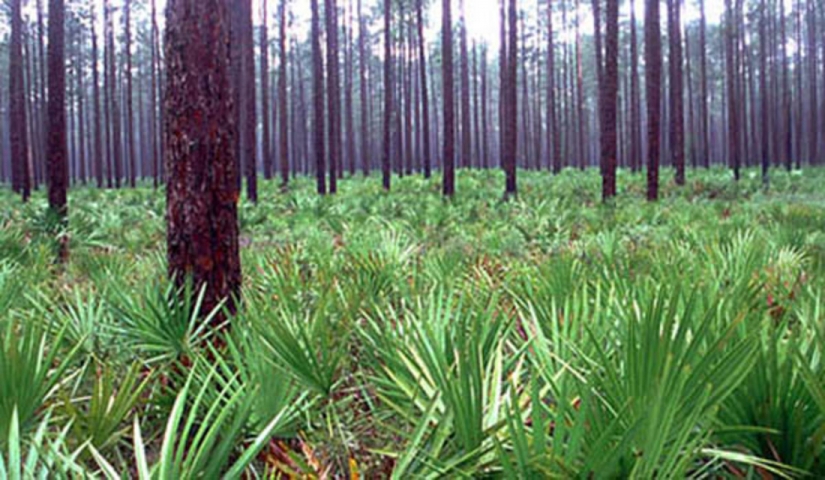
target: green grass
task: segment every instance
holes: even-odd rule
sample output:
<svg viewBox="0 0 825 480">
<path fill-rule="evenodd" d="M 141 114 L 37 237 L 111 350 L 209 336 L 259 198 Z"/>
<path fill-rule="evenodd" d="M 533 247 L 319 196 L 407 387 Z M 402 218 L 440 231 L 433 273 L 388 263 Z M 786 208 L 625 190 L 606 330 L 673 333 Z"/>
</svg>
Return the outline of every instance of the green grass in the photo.
<svg viewBox="0 0 825 480">
<path fill-rule="evenodd" d="M 503 174 L 460 171 L 455 199 L 443 200 L 438 180 L 394 179 L 393 192 L 384 193 L 377 178 L 344 179 L 337 197 L 317 197 L 311 179 L 298 179 L 284 194 L 274 182 L 261 184 L 260 204 L 240 206 L 245 298 L 218 350 L 208 345 L 213 335 L 197 317 L 198 291 L 182 302 L 165 277 L 164 194 L 145 185 L 135 190 L 109 191 L 77 187 L 70 192 L 70 263 L 62 269 L 53 263 L 55 241 L 42 191 L 26 206 L 5 189 L 0 198 L 0 393 L 0 470 L 68 477 L 214 478 L 217 474 L 267 476 L 394 478 L 740 478 L 825 477 L 825 170 L 773 172 L 771 188 L 765 192 L 757 171 L 747 171 L 737 185 L 727 170 L 693 171 L 685 188 L 666 183 L 660 203 L 644 202 L 644 176 L 619 173 L 619 197 L 610 205 L 601 205 L 598 172 L 520 173 L 520 197 L 502 202 Z"/>
</svg>

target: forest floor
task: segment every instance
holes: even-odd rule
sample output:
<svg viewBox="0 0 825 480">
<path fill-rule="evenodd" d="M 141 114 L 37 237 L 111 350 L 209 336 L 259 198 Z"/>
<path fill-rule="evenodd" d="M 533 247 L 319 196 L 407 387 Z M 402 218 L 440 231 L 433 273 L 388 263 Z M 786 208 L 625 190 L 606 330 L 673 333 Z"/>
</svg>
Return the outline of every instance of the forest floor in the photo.
<svg viewBox="0 0 825 480">
<path fill-rule="evenodd" d="M 447 476 L 586 477 L 592 472 L 611 478 L 739 477 L 750 473 L 825 476 L 825 169 L 800 172 L 773 171 L 769 190 L 763 189 L 758 171 L 746 171 L 738 185 L 726 170 L 689 171 L 687 186 L 664 185 L 660 203 L 646 203 L 644 176 L 619 173 L 619 198 L 610 206 L 601 205 L 599 172 L 519 173 L 519 198 L 502 202 L 503 174 L 459 171 L 456 198 L 444 201 L 438 179 L 394 178 L 392 192 L 384 193 L 377 178 L 342 179 L 336 197 L 317 197 L 311 179 L 297 179 L 284 194 L 274 181 L 261 183 L 259 205 L 240 204 L 244 301 L 220 350 L 205 346 L 210 335 L 192 315 L 197 306 L 175 300 L 165 276 L 164 194 L 147 185 L 133 190 L 73 189 L 70 193 L 70 263 L 59 270 L 53 263 L 55 245 L 41 191 L 26 206 L 5 189 L 0 194 L 0 468 L 11 438 L 23 438 L 33 451 L 48 443 L 54 451 L 77 452 L 77 458 L 53 458 L 50 467 L 107 474 L 153 469 L 188 476 L 266 469 L 312 475 L 414 478 Z M 51 369 L 34 360 L 51 353 Z"/>
</svg>

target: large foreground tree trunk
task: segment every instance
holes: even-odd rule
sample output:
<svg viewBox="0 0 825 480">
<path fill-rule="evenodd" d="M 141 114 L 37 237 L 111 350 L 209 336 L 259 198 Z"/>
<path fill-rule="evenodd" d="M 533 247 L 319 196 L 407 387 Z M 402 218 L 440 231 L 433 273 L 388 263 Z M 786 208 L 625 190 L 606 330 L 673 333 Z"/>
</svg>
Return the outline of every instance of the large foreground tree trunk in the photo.
<svg viewBox="0 0 825 480">
<path fill-rule="evenodd" d="M 237 131 L 230 114 L 232 105 L 228 66 L 228 50 L 229 18 L 226 0 L 169 0 L 167 7 L 167 25 L 165 55 L 167 72 L 165 102 L 165 159 L 168 175 L 167 204 L 167 240 L 169 273 L 180 286 L 190 275 L 196 288 L 206 287 L 202 312 L 208 312 L 226 298 L 230 312 L 241 288 L 241 269 L 238 244 L 237 187 L 238 170 L 234 157 L 234 148 Z"/>
</svg>

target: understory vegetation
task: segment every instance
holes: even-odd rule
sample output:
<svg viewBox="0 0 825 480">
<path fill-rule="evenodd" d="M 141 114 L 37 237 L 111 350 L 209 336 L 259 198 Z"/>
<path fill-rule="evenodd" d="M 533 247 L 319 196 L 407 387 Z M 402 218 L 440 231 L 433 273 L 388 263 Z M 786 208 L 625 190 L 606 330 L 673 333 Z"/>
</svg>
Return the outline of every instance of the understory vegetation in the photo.
<svg viewBox="0 0 825 480">
<path fill-rule="evenodd" d="M 273 182 L 263 183 L 258 206 L 240 204 L 241 241 L 244 279 L 243 300 L 223 331 L 211 330 L 199 312 L 198 295 L 177 295 L 166 276 L 163 192 L 146 185 L 134 190 L 73 189 L 70 200 L 71 259 L 63 266 L 54 264 L 55 234 L 41 191 L 25 206 L 7 190 L 0 196 L 0 478 L 279 478 L 292 475 L 308 478 L 825 478 L 825 171 L 773 172 L 766 192 L 757 171 L 746 171 L 738 184 L 722 169 L 692 172 L 687 187 L 664 186 L 660 203 L 644 203 L 645 177 L 620 171 L 618 196 L 611 205 L 601 205 L 599 172 L 521 173 L 519 198 L 500 201 L 501 173 L 461 171 L 455 199 L 443 200 L 438 180 L 401 178 L 387 194 L 376 179 L 345 179 L 335 197 L 317 197 L 310 179 L 297 179 L 285 193 Z"/>
</svg>

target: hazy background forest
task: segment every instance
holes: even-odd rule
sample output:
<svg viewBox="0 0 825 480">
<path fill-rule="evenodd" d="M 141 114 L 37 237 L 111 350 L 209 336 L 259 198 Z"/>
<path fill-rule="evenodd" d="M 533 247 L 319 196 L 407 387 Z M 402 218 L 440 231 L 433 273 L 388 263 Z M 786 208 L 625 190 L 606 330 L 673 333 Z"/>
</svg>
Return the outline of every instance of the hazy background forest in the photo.
<svg viewBox="0 0 825 480">
<path fill-rule="evenodd" d="M 0 479 L 61 478 L 217 479 L 658 478 L 734 479 L 825 478 L 825 1 L 805 0 L 3 0 L 0 15 Z"/>
<path fill-rule="evenodd" d="M 821 120 L 825 78 L 821 71 L 822 42 L 816 28 L 824 7 L 811 0 L 731 2 L 729 16 L 723 2 L 685 2 L 680 20 L 683 111 L 689 165 L 733 163 L 733 155 L 749 166 L 761 162 L 760 138 L 767 140 L 771 163 L 821 161 L 816 155 L 825 121 Z M 109 2 L 109 11 L 102 2 L 67 1 L 67 93 L 70 169 L 72 178 L 81 181 L 98 176 L 94 144 L 95 98 L 100 98 L 100 115 L 118 119 L 103 131 L 102 147 L 114 160 L 101 166 L 108 186 L 119 166 L 123 179 L 150 178 L 161 169 L 163 38 L 165 0 L 159 0 L 153 13 L 152 2 L 131 2 L 127 33 L 123 2 Z M 519 104 L 519 167 L 550 167 L 555 160 L 565 167 L 599 164 L 599 105 L 592 2 L 554 2 L 551 27 L 545 2 L 531 0 L 518 3 Z M 280 122 L 287 122 L 289 168 L 292 173 L 309 173 L 313 165 L 312 115 L 299 115 L 313 104 L 309 0 L 270 4 L 265 13 L 260 2 L 251 4 L 253 44 L 247 49 L 255 67 L 235 74 L 254 77 L 254 119 L 246 115 L 242 128 L 255 130 L 255 163 L 260 174 L 278 171 Z M 340 3 L 339 7 L 342 125 L 345 130 L 341 167 L 351 170 L 380 167 L 384 84 L 382 35 L 383 4 L 367 0 Z M 435 163 L 442 156 L 437 142 L 443 129 L 440 31 L 442 7 L 438 2 L 424 2 L 422 12 L 426 78 L 420 76 L 416 2 L 392 2 L 394 95 L 392 163 L 397 170 L 422 157 L 422 79 L 428 83 L 430 150 Z M 500 43 L 498 3 L 493 0 L 475 0 L 456 12 L 455 48 L 457 129 L 469 129 L 471 154 L 477 166 L 499 164 Z M 619 91 L 618 95 L 619 165 L 628 166 L 647 158 L 646 86 L 643 37 L 644 1 L 638 0 L 620 3 Z M 42 184 L 45 149 L 45 1 L 29 1 L 22 8 L 26 84 L 34 181 Z M 669 125 L 673 105 L 668 101 L 673 76 L 663 75 L 662 124 Z M 2 134 L 2 179 L 12 179 L 7 127 Z M 734 19 L 734 63 L 728 72 L 727 22 Z M 662 159 L 669 164 L 672 140 L 666 127 L 661 132 Z M 281 70 L 280 27 L 282 13 L 285 18 L 286 72 Z M 735 122 L 740 130 L 738 153 L 732 152 L 727 128 Z M 286 116 L 279 114 L 279 77 L 285 74 Z M 664 42 L 663 61 L 667 70 L 671 62 L 668 40 Z M 553 51 L 553 80 L 548 75 L 550 32 Z M 8 49 L 9 22 L 4 24 L 2 48 Z M 2 87 L 3 108 L 8 107 L 8 85 Z M 662 32 L 668 33 L 667 12 L 662 13 Z M 738 122 L 729 121 L 732 97 Z M 95 61 L 98 68 L 98 92 L 93 87 Z M 471 162 L 461 149 L 459 165 Z M 732 96 L 728 82 L 732 74 L 736 79 Z M 469 127 L 463 123 L 465 95 Z M 559 132 L 550 135 L 555 122 Z"/>
</svg>

